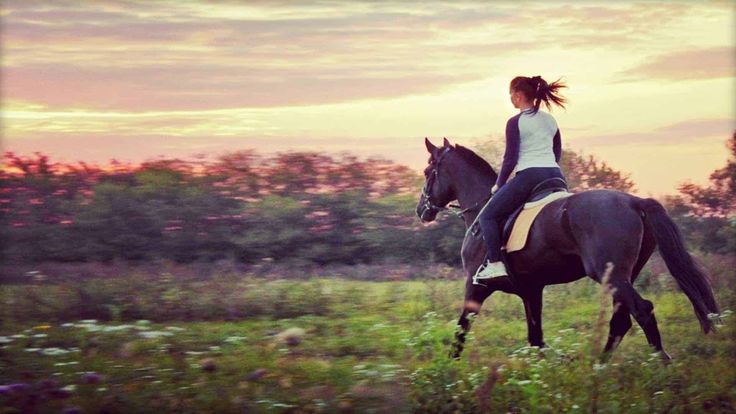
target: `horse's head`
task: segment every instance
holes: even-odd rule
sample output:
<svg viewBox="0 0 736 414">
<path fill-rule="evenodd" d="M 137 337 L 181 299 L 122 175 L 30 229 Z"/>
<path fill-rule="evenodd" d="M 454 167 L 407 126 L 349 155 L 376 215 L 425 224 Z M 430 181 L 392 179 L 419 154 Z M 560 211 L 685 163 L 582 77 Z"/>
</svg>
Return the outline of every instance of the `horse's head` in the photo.
<svg viewBox="0 0 736 414">
<path fill-rule="evenodd" d="M 452 184 L 448 170 L 450 158 L 452 158 L 447 156 L 452 153 L 454 148 L 445 137 L 443 147 L 438 147 L 434 145 L 425 137 L 425 144 L 430 155 L 428 166 L 424 169 L 425 183 L 416 210 L 418 216 L 422 222 L 432 222 L 436 217 L 438 212 L 444 209 L 449 202 L 456 199 L 455 189 Z"/>
</svg>

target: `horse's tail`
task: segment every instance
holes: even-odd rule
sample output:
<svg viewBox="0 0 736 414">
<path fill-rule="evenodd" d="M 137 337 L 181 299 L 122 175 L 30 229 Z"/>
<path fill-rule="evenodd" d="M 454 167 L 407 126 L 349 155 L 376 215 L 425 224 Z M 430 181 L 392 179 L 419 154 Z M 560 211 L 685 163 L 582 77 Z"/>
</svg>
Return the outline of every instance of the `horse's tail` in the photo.
<svg viewBox="0 0 736 414">
<path fill-rule="evenodd" d="M 681 289 L 690 300 L 704 333 L 708 333 L 713 327 L 709 314 L 720 314 L 719 308 L 715 300 L 709 279 L 704 269 L 695 263 L 685 247 L 681 233 L 664 208 L 658 201 L 649 198 L 638 200 L 638 206 L 645 216 L 645 221 L 651 226 L 661 254 L 667 267 Z"/>
</svg>

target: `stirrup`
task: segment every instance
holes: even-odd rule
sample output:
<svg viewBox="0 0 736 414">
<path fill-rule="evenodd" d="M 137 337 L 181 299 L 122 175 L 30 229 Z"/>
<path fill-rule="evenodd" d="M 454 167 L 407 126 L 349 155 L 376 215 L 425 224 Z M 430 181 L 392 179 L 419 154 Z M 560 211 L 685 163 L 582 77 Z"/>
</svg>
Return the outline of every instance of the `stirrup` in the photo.
<svg viewBox="0 0 736 414">
<path fill-rule="evenodd" d="M 479 266 L 475 273 L 473 277 L 473 285 L 481 285 L 485 286 L 485 284 L 479 283 L 478 280 L 492 279 L 497 277 L 508 276 L 508 271 L 505 264 L 501 261 L 492 263 L 496 263 L 500 263 L 503 269 L 499 269 L 498 273 L 488 276 L 483 276 L 479 275 L 491 264 L 486 258 L 483 263 Z"/>
</svg>

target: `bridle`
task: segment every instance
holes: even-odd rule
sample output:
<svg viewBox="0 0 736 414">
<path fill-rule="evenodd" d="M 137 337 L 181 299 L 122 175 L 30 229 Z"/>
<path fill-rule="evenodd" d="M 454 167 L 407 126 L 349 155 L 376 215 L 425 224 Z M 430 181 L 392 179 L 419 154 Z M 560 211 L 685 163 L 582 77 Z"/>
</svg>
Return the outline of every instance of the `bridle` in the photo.
<svg viewBox="0 0 736 414">
<path fill-rule="evenodd" d="M 433 163 L 434 167 L 426 181 L 422 191 L 422 195 L 425 201 L 422 207 L 426 210 L 438 212 L 451 209 L 452 208 L 456 210 L 452 212 L 460 217 L 467 212 L 472 211 L 485 205 L 492 195 L 490 194 L 470 207 L 462 209 L 459 205 L 450 204 L 446 207 L 442 207 L 435 204 L 431 199 L 430 191 L 435 182 L 439 182 L 439 169 L 440 163 L 446 154 L 448 154 L 452 148 L 446 146 L 442 152 Z"/>
<path fill-rule="evenodd" d="M 440 163 L 446 154 L 450 152 L 450 147 L 446 147 L 433 163 L 434 167 L 426 181 L 422 191 L 422 195 L 425 201 L 423 206 L 425 210 L 438 212 L 447 209 L 447 207 L 441 207 L 432 202 L 430 192 L 431 188 L 434 186 L 435 182 L 439 182 L 439 169 Z"/>
</svg>

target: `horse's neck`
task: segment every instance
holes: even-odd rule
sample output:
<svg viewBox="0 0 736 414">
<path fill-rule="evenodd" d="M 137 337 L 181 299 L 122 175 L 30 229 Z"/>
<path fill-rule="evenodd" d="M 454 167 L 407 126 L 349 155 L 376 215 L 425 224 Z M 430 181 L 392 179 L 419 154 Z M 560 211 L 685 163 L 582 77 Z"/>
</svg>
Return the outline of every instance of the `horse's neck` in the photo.
<svg viewBox="0 0 736 414">
<path fill-rule="evenodd" d="M 492 187 L 495 182 L 496 177 L 483 175 L 479 173 L 474 169 L 466 167 L 463 175 L 454 177 L 458 203 L 461 209 L 472 208 L 472 210 L 464 213 L 463 217 L 465 224 L 467 229 L 475 220 L 483 206 L 484 201 L 487 201 Z"/>
</svg>

